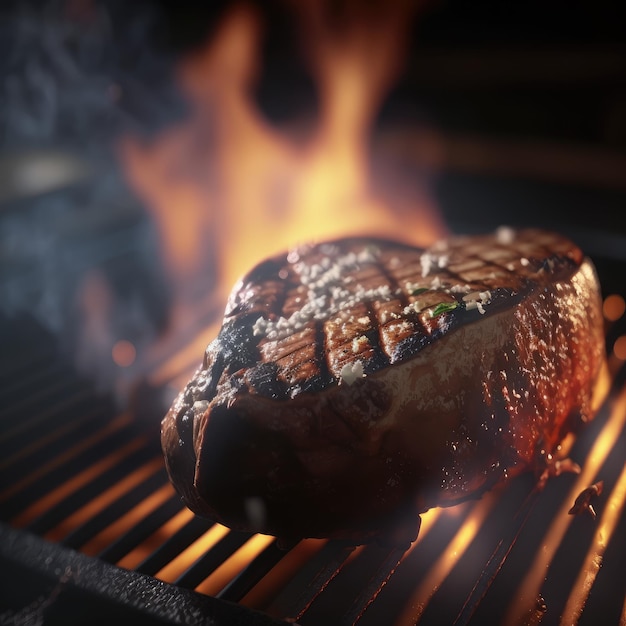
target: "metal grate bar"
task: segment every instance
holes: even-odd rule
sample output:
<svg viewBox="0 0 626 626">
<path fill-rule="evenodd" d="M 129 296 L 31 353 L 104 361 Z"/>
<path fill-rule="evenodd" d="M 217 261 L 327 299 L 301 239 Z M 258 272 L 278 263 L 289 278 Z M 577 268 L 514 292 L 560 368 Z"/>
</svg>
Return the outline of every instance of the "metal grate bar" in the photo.
<svg viewBox="0 0 626 626">
<path fill-rule="evenodd" d="M 73 411 L 48 434 L 41 434 L 27 445 L 18 448 L 0 463 L 0 468 L 16 476 L 25 476 L 34 467 L 44 465 L 66 452 L 78 443 L 85 440 L 99 430 L 106 417 L 102 407 L 81 411 Z"/>
<path fill-rule="evenodd" d="M 175 581 L 176 585 L 189 588 L 194 588 L 204 580 L 238 549 L 246 543 L 254 534 L 234 531 L 230 531 L 219 541 L 205 553 Z"/>
<path fill-rule="evenodd" d="M 0 604 L 3 624 L 58 624 L 64 626 L 90 624 L 131 624 L 135 626 L 199 625 L 212 626 L 289 626 L 286 622 L 235 604 L 225 602 L 165 583 L 135 572 L 115 567 L 77 552 L 59 547 L 31 534 L 17 531 L 0 523 L 0 564 L 5 572 L 10 572 L 0 587 Z"/>
<path fill-rule="evenodd" d="M 167 540 L 154 552 L 135 568 L 138 571 L 145 574 L 154 575 L 214 525 L 212 521 L 197 517 L 193 517 L 190 521 L 181 528 Z"/>
<path fill-rule="evenodd" d="M 294 546 L 284 547 L 280 547 L 278 541 L 274 541 L 266 548 L 254 559 L 216 595 L 218 598 L 235 602 L 241 600 L 261 579 L 266 576 L 269 572 Z"/>
<path fill-rule="evenodd" d="M 64 361 L 57 359 L 44 362 L 39 369 L 29 372 L 21 378 L 13 381 L 9 384 L 5 384 L 0 381 L 0 400 L 4 406 L 10 406 L 18 402 L 24 395 L 29 393 L 32 388 L 40 388 L 47 387 L 50 383 L 49 381 L 64 377 L 76 376 Z"/>
<path fill-rule="evenodd" d="M 83 389 L 72 396 L 64 398 L 54 405 L 46 404 L 38 410 L 21 415 L 15 415 L 12 420 L 11 427 L 7 428 L 0 436 L 0 454 L 9 455 L 22 448 L 31 444 L 33 440 L 54 432 L 58 426 L 75 417 L 81 412 L 93 410 L 94 406 L 102 406 L 102 399 L 98 398 L 90 389 Z"/>
<path fill-rule="evenodd" d="M 391 549 L 367 584 L 358 595 L 350 608 L 345 614 L 341 623 L 347 625 L 352 625 L 357 623 L 361 618 L 369 606 L 376 598 L 384 586 L 394 573 L 398 565 L 402 559 L 407 549 L 405 545 L 405 547 Z"/>
<path fill-rule="evenodd" d="M 584 605 L 584 609 L 577 626 L 596 626 L 600 624 L 613 624 L 623 626 L 626 622 L 626 578 L 623 574 L 624 570 L 624 554 L 626 554 L 626 510 L 623 510 L 619 523 L 608 544 L 597 573 L 597 579 Z"/>
<path fill-rule="evenodd" d="M 568 597 L 572 594 L 570 609 L 564 611 L 564 621 L 574 621 L 571 606 L 578 605 L 581 609 L 586 602 L 585 598 L 586 594 L 597 592 L 600 582 L 597 568 L 604 572 L 619 572 L 621 568 L 618 564 L 614 569 L 610 568 L 611 549 L 615 549 L 616 530 L 621 519 L 623 524 L 626 513 L 624 506 L 624 497 L 626 493 L 626 472 L 624 463 L 626 446 L 626 422 L 610 451 L 590 482 L 603 481 L 602 494 L 593 505 L 597 510 L 597 518 L 593 519 L 590 515 L 575 518 L 565 534 L 551 563 L 549 573 L 541 587 L 541 594 L 545 599 L 548 607 L 568 607 Z M 608 597 L 604 612 L 598 614 L 604 618 L 612 602 L 613 610 L 618 608 L 615 603 L 616 597 L 623 597 L 624 587 L 620 590 L 615 583 L 605 579 L 603 583 L 614 588 L 615 593 L 610 601 Z M 618 579 L 625 580 L 622 575 Z M 619 554 L 624 555 L 623 549 Z"/>
<path fill-rule="evenodd" d="M 14 420 L 20 417 L 29 416 L 38 413 L 39 410 L 44 409 L 57 402 L 66 400 L 71 395 L 79 394 L 85 391 L 85 382 L 75 377 L 67 376 L 57 378 L 46 386 L 42 388 L 31 385 L 28 390 L 19 396 L 9 407 L 4 409 L 3 414 L 3 419 L 10 420 Z"/>
<path fill-rule="evenodd" d="M 605 453 L 594 449 L 614 420 L 613 399 L 611 393 L 594 420 L 576 440 L 569 453 L 572 458 L 583 460 L 581 476 L 569 475 L 549 481 L 544 490 L 536 494 L 537 501 L 532 515 L 510 548 L 510 554 L 504 554 L 499 568 L 487 561 L 487 566 L 496 570 L 490 579 L 486 573 L 482 575 L 488 583 L 483 585 L 482 594 L 472 591 L 475 606 L 464 606 L 457 619 L 464 619 L 458 623 L 479 623 L 496 619 L 511 619 L 512 611 L 520 614 L 521 598 L 528 599 L 528 614 L 537 614 L 543 621 L 544 597 L 553 616 L 565 600 L 563 596 L 570 585 L 569 579 L 575 576 L 582 566 L 582 558 L 596 523 L 590 518 L 580 520 L 566 514 L 573 503 L 572 487 L 575 493 L 594 480 L 596 470 L 588 471 L 595 464 L 606 468 L 606 462 L 597 460 Z M 614 455 L 620 455 L 620 443 L 611 446 Z M 534 609 L 529 603 L 536 597 L 541 599 Z M 537 582 L 536 593 L 532 585 L 526 584 L 529 580 Z M 585 474 L 589 474 L 589 478 L 576 488 Z M 473 602 L 471 593 L 467 603 Z"/>
<path fill-rule="evenodd" d="M 166 522 L 179 512 L 183 507 L 179 496 L 175 494 L 166 501 L 140 520 L 125 533 L 115 541 L 98 554 L 99 559 L 112 563 L 116 563 L 137 546 L 146 539 Z"/>
<path fill-rule="evenodd" d="M 464 626 L 468 624 L 479 604 L 484 597 L 508 556 L 537 501 L 540 492 L 535 488 L 526 499 L 513 519 L 506 535 L 499 540 L 495 549 L 487 562 L 475 584 L 464 603 L 462 608 L 454 622 L 454 626 Z"/>
<path fill-rule="evenodd" d="M 25 527 L 26 529 L 43 535 L 51 534 L 50 539 L 58 540 L 67 534 L 68 530 L 77 526 L 92 513 L 116 501 L 134 482 L 138 482 L 143 476 L 156 471 L 156 460 L 150 449 L 143 446 L 136 440 L 120 451 L 124 455 L 117 458 L 119 462 L 113 464 L 110 457 L 85 469 L 79 480 L 67 484 L 67 488 L 60 491 L 54 501 L 49 503 L 45 510 L 37 515 L 32 515 Z"/>
<path fill-rule="evenodd" d="M 45 475 L 45 480 L 36 480 L 21 489 L 2 502 L 2 514 L 8 519 L 15 518 L 22 512 L 45 496 L 49 495 L 56 489 L 67 483 L 71 479 L 82 473 L 96 462 L 101 460 L 111 454 L 111 450 L 121 449 L 132 440 L 132 430 L 128 427 L 113 433 L 69 460 L 65 463 L 53 469 Z"/>
<path fill-rule="evenodd" d="M 153 492 L 168 482 L 166 471 L 162 468 L 117 499 L 83 524 L 68 534 L 61 542 L 62 544 L 75 549 L 79 548 L 98 533 L 131 509 L 138 502 L 146 498 Z"/>
<path fill-rule="evenodd" d="M 60 542 L 68 547 L 78 549 L 103 529 L 120 517 L 139 502 L 161 486 L 166 479 L 163 475 L 165 470 L 160 470 L 117 498 L 82 524 L 68 532 Z M 84 498 L 81 503 L 81 495 L 91 492 L 92 485 L 87 485 L 81 490 L 83 494 L 77 493 L 72 495 L 71 502 L 73 510 L 77 510 L 81 506 L 97 498 L 101 490 L 97 491 L 91 498 Z M 134 466 L 138 467 L 142 464 L 144 455 L 138 455 L 132 462 Z M 57 525 L 49 522 L 53 520 L 46 520 L 49 529 Z M 70 498 L 63 504 L 70 506 Z M 56 520 L 57 524 L 65 518 Z M 128 473 L 133 469 L 127 467 Z M 146 455 L 145 460 L 150 460 Z"/>
<path fill-rule="evenodd" d="M 72 445 L 69 449 L 50 458 L 48 462 L 37 464 L 25 475 L 20 475 L 12 472 L 2 484 L 3 489 L 0 493 L 0 502 L 6 502 L 30 485 L 44 480 L 54 471 L 64 466 L 72 459 L 77 457 L 86 451 L 92 448 L 98 443 L 115 432 L 131 425 L 131 419 L 129 414 L 121 414 L 101 427 L 92 435 Z"/>
<path fill-rule="evenodd" d="M 107 489 L 114 486 L 131 472 L 153 458 L 154 454 L 153 449 L 146 447 L 140 447 L 137 451 L 125 458 L 123 463 L 114 464 L 108 469 L 66 497 L 58 500 L 54 505 L 27 525 L 27 529 L 38 534 L 44 534 L 59 524 L 76 511 L 87 504 L 96 500 Z"/>
<path fill-rule="evenodd" d="M 355 550 L 356 546 L 342 543 L 328 542 L 320 552 L 320 558 L 322 561 L 322 566 L 316 573 L 311 581 L 298 597 L 291 607 L 285 612 L 287 619 L 297 622 L 301 619 L 318 596 L 325 590 L 328 585 L 339 573 L 346 562 Z"/>
</svg>

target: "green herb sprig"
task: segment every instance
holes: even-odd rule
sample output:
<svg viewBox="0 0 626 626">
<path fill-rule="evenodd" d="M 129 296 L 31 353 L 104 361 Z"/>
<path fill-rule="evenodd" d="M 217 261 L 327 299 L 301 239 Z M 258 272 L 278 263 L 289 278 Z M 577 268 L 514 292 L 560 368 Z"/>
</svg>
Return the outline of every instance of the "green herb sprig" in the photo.
<svg viewBox="0 0 626 626">
<path fill-rule="evenodd" d="M 436 305 L 432 312 L 432 317 L 435 317 L 445 312 L 452 311 L 460 306 L 458 302 L 443 302 Z"/>
</svg>

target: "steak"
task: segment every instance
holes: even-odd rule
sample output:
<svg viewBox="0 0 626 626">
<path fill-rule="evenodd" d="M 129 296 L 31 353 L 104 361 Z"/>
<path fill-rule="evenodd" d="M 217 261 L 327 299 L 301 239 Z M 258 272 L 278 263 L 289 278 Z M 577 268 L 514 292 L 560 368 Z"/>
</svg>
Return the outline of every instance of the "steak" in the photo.
<svg viewBox="0 0 626 626">
<path fill-rule="evenodd" d="M 545 466 L 566 434 L 593 417 L 592 390 L 605 361 L 601 292 L 593 264 L 573 242 L 559 234 L 542 230 L 501 228 L 489 234 L 449 237 L 426 249 L 378 238 L 349 238 L 303 245 L 261 262 L 233 286 L 219 334 L 208 346 L 201 366 L 175 400 L 162 422 L 162 446 L 169 477 L 189 509 L 234 529 L 263 532 L 289 541 L 309 537 L 333 537 L 357 542 L 410 540 L 417 531 L 420 513 L 437 506 L 450 506 L 479 495 L 516 475 Z"/>
</svg>

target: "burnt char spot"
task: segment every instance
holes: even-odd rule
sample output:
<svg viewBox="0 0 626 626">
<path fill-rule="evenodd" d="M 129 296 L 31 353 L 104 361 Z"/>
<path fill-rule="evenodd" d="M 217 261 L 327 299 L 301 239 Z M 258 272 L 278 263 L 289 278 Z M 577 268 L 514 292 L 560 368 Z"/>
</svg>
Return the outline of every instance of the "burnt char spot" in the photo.
<svg viewBox="0 0 626 626">
<path fill-rule="evenodd" d="M 373 350 L 370 358 L 363 360 L 363 365 L 365 374 L 372 374 L 386 367 L 390 364 L 386 354 L 380 346 L 376 345 Z M 366 335 L 370 339 L 371 332 Z M 376 333 L 376 337 L 378 337 L 378 333 Z"/>
<path fill-rule="evenodd" d="M 316 392 L 321 391 L 329 385 L 330 381 L 330 375 L 324 375 L 320 373 L 315 375 L 311 377 L 299 384 L 300 390 L 303 392 Z"/>
<path fill-rule="evenodd" d="M 441 314 L 432 319 L 431 322 L 426 329 L 409 336 L 400 341 L 393 351 L 391 361 L 393 363 L 404 361 L 414 356 L 423 348 L 448 333 L 467 319 L 462 320 L 466 313 L 463 309 L 459 308 L 453 311 Z"/>
<path fill-rule="evenodd" d="M 277 399 L 286 398 L 287 386 L 284 381 L 279 379 L 278 374 L 278 367 L 276 363 L 271 362 L 269 363 L 262 363 L 251 369 L 246 376 L 248 384 L 260 395 L 270 398 Z"/>
<path fill-rule="evenodd" d="M 327 340 L 325 332 L 324 325 L 320 323 L 316 323 L 315 328 L 315 359 L 319 374 L 316 377 L 314 384 L 320 389 L 330 384 L 333 378 L 329 368 L 326 355 L 327 351 Z"/>
<path fill-rule="evenodd" d="M 391 360 L 392 363 L 396 363 L 404 360 L 416 354 L 430 342 L 430 338 L 422 332 L 416 333 L 401 340 L 394 348 Z"/>
<path fill-rule="evenodd" d="M 232 373 L 244 368 L 250 367 L 260 361 L 260 355 L 257 345 L 257 341 L 253 335 L 252 324 L 249 316 L 243 317 L 223 326 L 218 336 L 223 361 L 227 364 L 227 372 Z"/>
<path fill-rule="evenodd" d="M 518 290 L 514 290 L 500 287 L 490 290 L 491 298 L 490 308 L 498 308 L 502 306 L 507 306 L 509 307 L 517 305 L 531 290 L 534 285 L 525 279 Z"/>
<path fill-rule="evenodd" d="M 373 320 L 373 328 L 365 334 L 373 350 L 371 358 L 367 359 L 364 364 L 364 369 L 367 374 L 373 373 L 389 365 L 389 361 L 382 344 L 380 319 L 374 306 L 371 302 L 367 304 L 369 320 Z M 397 283 L 392 283 L 394 291 L 397 289 Z M 391 280 L 386 276 L 387 281 Z"/>
</svg>

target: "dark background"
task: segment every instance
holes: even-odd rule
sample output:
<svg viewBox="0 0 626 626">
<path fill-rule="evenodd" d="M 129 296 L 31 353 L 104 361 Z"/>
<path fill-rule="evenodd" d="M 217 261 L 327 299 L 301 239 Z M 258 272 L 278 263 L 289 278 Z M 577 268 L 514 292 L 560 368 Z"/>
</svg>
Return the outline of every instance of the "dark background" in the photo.
<svg viewBox="0 0 626 626">
<path fill-rule="evenodd" d="M 475 219 L 504 211 L 515 220 L 545 221 L 561 227 L 571 221 L 579 227 L 624 231 L 623 198 L 626 188 L 626 10 L 621 2 L 465 2 L 440 0 L 419 3 L 409 26 L 410 46 L 401 73 L 385 99 L 375 122 L 378 129 L 434 127 L 452 142 L 437 183 L 440 205 L 447 217 L 467 228 Z M 0 145 L 5 153 L 31 146 L 66 146 L 97 161 L 106 158 L 111 138 L 130 130 L 150 135 L 186 114 L 186 107 L 171 77 L 177 61 L 212 36 L 232 2 L 85 0 L 9 1 L 4 3 L 1 33 L 2 107 Z M 282 125 L 315 114 L 319 98 L 300 44 L 301 36 L 289 1 L 250 2 L 264 19 L 265 32 L 254 95 L 267 118 Z M 371 13 L 380 2 L 325 2 L 330 20 L 336 22 L 338 31 L 359 12 Z M 472 155 L 462 151 L 456 140 L 469 137 Z M 500 143 L 508 149 L 499 160 Z M 121 87 L 113 96 L 110 84 Z M 485 176 L 490 180 L 489 190 L 483 186 Z"/>
</svg>

